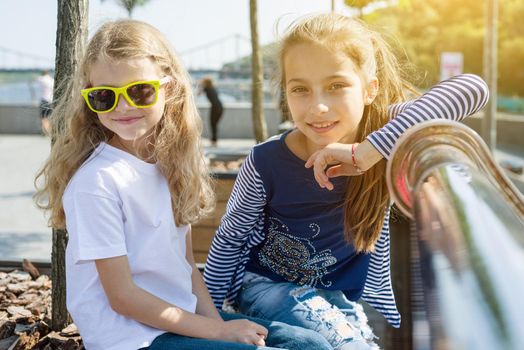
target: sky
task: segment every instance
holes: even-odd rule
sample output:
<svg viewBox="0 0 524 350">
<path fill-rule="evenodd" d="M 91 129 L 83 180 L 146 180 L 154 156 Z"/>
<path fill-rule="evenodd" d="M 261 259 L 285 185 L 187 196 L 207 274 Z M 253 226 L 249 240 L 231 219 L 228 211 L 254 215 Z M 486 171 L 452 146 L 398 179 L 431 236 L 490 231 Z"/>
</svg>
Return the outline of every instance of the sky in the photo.
<svg viewBox="0 0 524 350">
<path fill-rule="evenodd" d="M 165 34 L 182 58 L 187 68 L 219 68 L 222 64 L 250 53 L 250 45 L 249 0 L 151 0 L 148 4 L 135 10 L 132 18 L 145 21 L 155 26 Z M 49 68 L 54 66 L 57 14 L 57 0 L 1 0 L 3 7 L 0 13 L 0 25 L 3 33 L 0 37 L 0 68 Z M 258 27 L 260 44 L 272 43 L 277 37 L 276 32 L 281 33 L 292 21 L 307 14 L 331 11 L 331 0 L 258 0 Z M 127 12 L 116 4 L 116 0 L 89 0 L 89 38 L 101 24 L 107 21 L 127 17 Z M 343 4 L 343 0 L 335 0 L 335 12 L 351 15 L 351 10 Z M 37 58 L 11 53 L 12 51 L 39 56 Z"/>
</svg>

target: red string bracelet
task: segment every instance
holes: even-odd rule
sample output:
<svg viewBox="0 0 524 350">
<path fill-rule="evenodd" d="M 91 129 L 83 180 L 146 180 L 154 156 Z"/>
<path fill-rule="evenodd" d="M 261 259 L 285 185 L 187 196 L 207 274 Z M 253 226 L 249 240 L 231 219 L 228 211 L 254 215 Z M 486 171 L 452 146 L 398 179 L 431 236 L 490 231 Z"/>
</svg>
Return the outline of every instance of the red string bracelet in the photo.
<svg viewBox="0 0 524 350">
<path fill-rule="evenodd" d="M 356 163 L 355 154 L 354 149 L 355 151 L 355 145 L 358 145 L 358 143 L 353 143 L 352 145 L 351 152 L 352 164 L 357 170 L 358 168 L 358 167 Z"/>
</svg>

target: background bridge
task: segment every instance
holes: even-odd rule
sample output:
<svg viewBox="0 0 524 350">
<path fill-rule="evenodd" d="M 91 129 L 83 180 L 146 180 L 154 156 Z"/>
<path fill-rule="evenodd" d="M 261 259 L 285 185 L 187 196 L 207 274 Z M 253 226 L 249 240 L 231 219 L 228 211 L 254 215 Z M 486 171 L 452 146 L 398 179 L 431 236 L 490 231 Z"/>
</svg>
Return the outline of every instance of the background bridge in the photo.
<svg viewBox="0 0 524 350">
<path fill-rule="evenodd" d="M 182 58 L 186 66 L 189 70 L 196 71 L 211 72 L 220 70 L 225 63 L 238 62 L 242 57 L 250 55 L 251 51 L 251 46 L 250 39 L 240 34 L 236 33 L 178 52 Z M 53 70 L 55 62 L 53 57 L 44 56 L 27 51 L 22 52 L 5 47 L 0 47 L 0 73 L 36 73 L 44 69 Z"/>
</svg>

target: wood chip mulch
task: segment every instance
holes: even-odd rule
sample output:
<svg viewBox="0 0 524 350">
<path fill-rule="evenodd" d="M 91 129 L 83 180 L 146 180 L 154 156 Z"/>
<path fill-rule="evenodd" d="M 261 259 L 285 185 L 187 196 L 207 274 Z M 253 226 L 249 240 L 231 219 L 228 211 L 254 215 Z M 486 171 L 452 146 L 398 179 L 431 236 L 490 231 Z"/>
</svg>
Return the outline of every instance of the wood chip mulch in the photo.
<svg viewBox="0 0 524 350">
<path fill-rule="evenodd" d="M 51 281 L 48 275 L 41 275 L 35 267 L 28 261 L 24 260 L 23 267 L 25 271 L 0 272 L 0 350 L 84 350 L 80 336 L 74 323 L 59 332 L 51 331 Z"/>
</svg>

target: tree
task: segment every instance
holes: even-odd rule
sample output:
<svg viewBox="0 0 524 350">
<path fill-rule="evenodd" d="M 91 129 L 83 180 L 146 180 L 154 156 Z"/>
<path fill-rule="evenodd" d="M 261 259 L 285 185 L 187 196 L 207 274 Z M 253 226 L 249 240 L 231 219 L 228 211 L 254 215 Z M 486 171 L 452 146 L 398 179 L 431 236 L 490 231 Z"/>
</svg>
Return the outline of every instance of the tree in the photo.
<svg viewBox="0 0 524 350">
<path fill-rule="evenodd" d="M 524 98 L 524 67 L 521 62 L 524 62 L 524 21 L 521 19 L 524 18 L 524 2 L 521 0 L 499 0 L 499 19 L 498 72 L 498 87 L 501 94 L 510 95 L 519 95 Z"/>
<path fill-rule="evenodd" d="M 378 1 L 376 0 L 344 0 L 344 4 L 348 6 L 348 7 L 355 8 L 357 9 L 359 13 L 359 17 L 362 18 L 363 16 L 363 9 L 371 3 Z"/>
<path fill-rule="evenodd" d="M 58 0 L 56 47 L 54 98 L 55 101 L 60 99 L 64 94 L 69 93 L 72 99 L 72 91 L 67 91 L 65 82 L 75 73 L 78 63 L 83 55 L 87 38 L 88 16 L 88 8 L 89 0 Z M 62 329 L 69 323 L 69 319 L 66 307 L 65 253 L 65 249 L 67 244 L 67 232 L 64 230 L 54 230 L 52 234 L 52 254 L 51 258 L 52 262 L 52 329 L 58 331 Z M 54 125 L 54 130 L 62 127 Z"/>
<path fill-rule="evenodd" d="M 125 9 L 128 13 L 128 17 L 132 19 L 132 14 L 135 8 L 140 6 L 144 6 L 145 4 L 149 2 L 149 0 L 115 0 L 116 3 Z"/>
<path fill-rule="evenodd" d="M 263 141 L 267 138 L 267 128 L 263 112 L 263 107 L 262 103 L 263 99 L 263 75 L 262 58 L 258 39 L 257 18 L 257 0 L 250 0 L 250 18 L 251 32 L 252 54 L 252 114 L 253 126 L 256 142 L 259 143 Z"/>
<path fill-rule="evenodd" d="M 386 35 L 398 50 L 398 56 L 405 58 L 404 62 L 409 62 L 419 74 L 406 76 L 410 81 L 423 88 L 434 85 L 439 80 L 440 54 L 445 51 L 456 51 L 464 53 L 464 71 L 483 76 L 483 43 L 486 32 L 485 0 L 462 0 L 458 2 L 454 0 L 428 0 L 424 1 L 408 0 L 399 0 L 397 5 L 375 11 L 371 14 L 366 15 L 364 19 L 375 26 L 384 28 Z M 524 2 L 520 0 L 499 0 L 498 53 L 498 72 L 497 89 L 501 95 L 514 96 L 524 96 L 524 67 L 521 63 L 524 59 Z M 422 74 L 424 81 L 418 79 Z"/>
<path fill-rule="evenodd" d="M 396 50 L 397 55 L 402 62 L 410 65 L 419 74 L 411 74 L 406 77 L 413 83 L 423 88 L 431 86 L 439 81 L 440 73 L 440 56 L 442 52 L 451 51 L 458 51 L 464 53 L 464 71 L 482 75 L 482 56 L 484 32 L 483 2 L 476 0 L 462 0 L 458 2 L 451 0 L 427 0 L 423 2 L 411 0 L 402 0 L 395 6 L 377 10 L 373 14 L 365 16 L 366 21 L 377 27 L 383 27 L 387 33 L 385 36 Z M 417 20 L 413 20 L 415 16 Z"/>
</svg>

